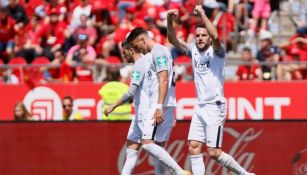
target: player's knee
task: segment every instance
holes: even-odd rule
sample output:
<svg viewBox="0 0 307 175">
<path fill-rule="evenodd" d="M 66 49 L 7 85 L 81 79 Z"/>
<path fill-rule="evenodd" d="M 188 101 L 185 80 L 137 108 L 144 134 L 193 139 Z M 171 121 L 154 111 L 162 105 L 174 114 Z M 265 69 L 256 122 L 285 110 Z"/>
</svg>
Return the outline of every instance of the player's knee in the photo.
<svg viewBox="0 0 307 175">
<path fill-rule="evenodd" d="M 127 140 L 127 148 L 136 150 L 140 150 L 139 149 L 141 145 L 138 143 L 133 141 Z"/>
<path fill-rule="evenodd" d="M 162 147 L 165 147 L 166 143 L 167 142 L 156 142 L 154 143 Z"/>
<path fill-rule="evenodd" d="M 152 140 L 146 139 L 142 139 L 141 141 L 142 145 L 146 144 L 150 144 L 155 142 Z"/>
<path fill-rule="evenodd" d="M 207 147 L 207 154 L 213 159 L 217 160 L 220 155 L 222 152 L 223 151 L 219 148 L 215 148 Z"/>
<path fill-rule="evenodd" d="M 191 155 L 196 155 L 201 153 L 202 151 L 201 152 L 202 148 L 202 143 L 197 141 L 190 141 L 189 144 L 189 151 Z"/>
</svg>

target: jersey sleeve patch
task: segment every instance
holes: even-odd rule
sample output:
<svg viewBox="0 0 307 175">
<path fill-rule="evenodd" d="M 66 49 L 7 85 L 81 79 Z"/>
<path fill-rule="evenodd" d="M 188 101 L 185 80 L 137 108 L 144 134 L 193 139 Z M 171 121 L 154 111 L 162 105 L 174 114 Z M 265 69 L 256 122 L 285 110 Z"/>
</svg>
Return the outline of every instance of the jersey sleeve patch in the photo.
<svg viewBox="0 0 307 175">
<path fill-rule="evenodd" d="M 140 71 L 133 71 L 132 74 L 132 80 L 136 81 L 140 80 Z"/>
<path fill-rule="evenodd" d="M 165 56 L 161 56 L 156 58 L 157 60 L 157 66 L 160 68 L 166 66 L 167 66 L 167 57 Z"/>
</svg>

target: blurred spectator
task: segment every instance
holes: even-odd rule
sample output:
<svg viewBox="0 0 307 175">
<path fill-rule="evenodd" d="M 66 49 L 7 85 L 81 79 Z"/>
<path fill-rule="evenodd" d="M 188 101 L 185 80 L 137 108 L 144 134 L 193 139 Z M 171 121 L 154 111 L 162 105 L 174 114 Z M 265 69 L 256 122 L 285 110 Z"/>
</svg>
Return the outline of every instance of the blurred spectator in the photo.
<svg viewBox="0 0 307 175">
<path fill-rule="evenodd" d="M 6 58 L 5 62 L 8 62 L 8 56 L 12 56 L 13 50 L 15 43 L 14 41 L 15 37 L 15 27 L 16 21 L 8 15 L 8 13 L 6 9 L 2 7 L 0 7 L 0 53 L 2 58 Z"/>
<path fill-rule="evenodd" d="M 301 36 L 307 35 L 307 4 L 305 3 L 304 2 L 302 9 L 301 7 L 300 17 L 299 21 L 297 23 L 298 27 L 297 28 L 297 33 Z"/>
<path fill-rule="evenodd" d="M 228 7 L 228 11 L 234 15 L 236 19 L 236 23 L 238 31 L 240 31 L 244 30 L 248 28 L 249 20 L 251 17 L 252 19 L 252 12 L 254 5 L 254 0 L 246 0 L 248 1 L 242 0 L 230 0 L 229 6 Z"/>
<path fill-rule="evenodd" d="M 60 22 L 58 19 L 59 13 L 57 9 L 52 9 L 50 12 L 50 22 L 43 24 L 36 34 L 35 37 L 35 42 L 37 49 L 41 55 L 48 57 L 51 62 L 54 58 L 54 53 L 58 50 L 62 48 L 65 41 L 65 38 L 64 33 L 66 29 L 67 26 L 65 22 Z"/>
<path fill-rule="evenodd" d="M 174 2 L 170 0 L 163 0 L 163 4 L 157 7 L 157 11 L 158 17 L 156 21 L 156 23 L 162 35 L 166 36 L 167 15 L 168 11 L 171 10 L 178 10 L 178 12 L 180 19 L 181 22 L 185 22 L 188 19 L 189 15 L 189 14 L 185 8 L 185 7 L 180 4 L 176 2 Z"/>
<path fill-rule="evenodd" d="M 109 56 L 111 57 L 106 58 L 106 60 L 108 64 L 107 68 L 106 69 L 106 76 L 104 80 L 105 81 L 121 81 L 120 68 L 120 66 L 121 62 L 119 58 L 114 56 Z"/>
<path fill-rule="evenodd" d="M 191 63 L 191 58 L 185 55 L 180 55 L 182 56 L 178 56 L 174 61 L 174 64 L 175 80 L 178 81 L 186 82 L 193 79 L 193 73 Z"/>
<path fill-rule="evenodd" d="M 129 7 L 135 6 L 137 0 L 120 0 L 117 5 L 119 12 L 119 20 L 121 20 L 125 18 L 126 13 L 126 9 Z"/>
<path fill-rule="evenodd" d="M 15 104 L 14 109 L 14 117 L 15 121 L 30 121 L 32 120 L 32 116 L 31 115 L 28 111 L 25 106 L 22 102 L 17 102 L 19 103 Z"/>
<path fill-rule="evenodd" d="M 252 12 L 253 20 L 254 20 L 251 24 L 250 31 L 249 29 L 249 33 L 252 37 L 258 30 L 258 28 L 257 27 L 260 20 L 261 22 L 260 33 L 268 29 L 268 20 L 270 16 L 271 10 L 270 0 L 255 0 L 254 3 L 254 7 Z"/>
<path fill-rule="evenodd" d="M 75 72 L 74 82 L 78 82 L 83 81 L 92 82 L 93 80 L 93 70 L 90 63 L 89 65 L 88 63 L 87 56 L 87 52 L 86 48 L 81 48 L 79 49 L 80 59 L 81 59 L 79 64 L 76 66 L 74 70 Z"/>
<path fill-rule="evenodd" d="M 80 18 L 81 24 L 74 29 L 68 28 L 65 35 L 66 35 L 65 46 L 65 51 L 68 51 L 72 46 L 76 44 L 76 41 L 78 41 L 78 38 L 80 34 L 84 34 L 88 36 L 88 44 L 92 45 L 92 47 L 95 43 L 97 38 L 97 34 L 96 30 L 89 21 L 88 18 L 89 17 L 85 15 L 81 15 Z"/>
<path fill-rule="evenodd" d="M 259 38 L 261 41 L 261 46 L 260 50 L 258 50 L 256 58 L 259 62 L 271 64 L 280 61 L 280 51 L 278 47 L 274 45 L 273 44 L 272 40 L 272 36 L 271 32 L 267 31 L 263 31 L 262 33 L 261 31 Z M 267 80 L 275 79 L 275 74 L 274 70 L 271 69 L 276 67 L 272 66 L 273 65 L 262 65 L 262 71 L 263 75 L 262 79 Z"/>
<path fill-rule="evenodd" d="M 73 98 L 70 96 L 66 96 L 62 99 L 63 115 L 63 120 L 67 121 L 78 120 L 82 120 L 84 119 L 81 113 L 75 110 L 73 104 Z"/>
<path fill-rule="evenodd" d="M 79 34 L 78 39 L 78 44 L 70 48 L 67 54 L 66 62 L 68 65 L 72 65 L 80 63 L 82 61 L 83 63 L 90 64 L 94 62 L 97 56 L 94 48 L 90 45 L 88 43 L 89 38 L 88 37 L 86 34 Z"/>
<path fill-rule="evenodd" d="M 254 57 L 253 59 L 252 53 L 250 48 L 246 47 L 244 48 L 243 49 L 241 55 L 244 63 L 246 64 L 242 65 L 239 65 L 236 74 L 236 80 L 261 80 L 262 78 L 262 74 L 261 69 Z"/>
<path fill-rule="evenodd" d="M 2 73 L 2 81 L 7 84 L 18 84 L 19 82 L 19 80 L 17 76 L 13 74 L 13 70 L 10 68 L 3 68 Z"/>
<path fill-rule="evenodd" d="M 213 13 L 212 19 L 213 17 L 214 21 L 213 19 L 213 25 L 215 25 L 217 29 L 217 31 L 222 42 L 225 46 L 227 50 L 227 51 L 231 49 L 232 49 L 231 40 L 230 36 L 233 31 L 234 33 L 235 27 L 235 19 L 233 15 L 231 13 L 227 12 L 226 6 L 224 4 L 220 3 L 219 4 L 217 13 Z"/>
<path fill-rule="evenodd" d="M 127 10 L 126 16 L 124 20 L 121 22 L 126 22 L 127 27 L 130 31 L 131 30 L 136 27 L 141 27 L 146 28 L 147 26 L 145 20 L 144 22 L 144 17 L 138 18 L 137 18 L 135 14 L 137 11 L 136 7 L 128 7 Z"/>
<path fill-rule="evenodd" d="M 94 7 L 94 9 L 92 9 L 93 16 L 92 21 L 93 25 L 98 31 L 98 38 L 102 38 L 101 37 L 106 35 L 112 33 L 115 29 L 114 21 L 113 21 L 111 16 L 110 13 L 109 9 L 98 9 L 97 11 Z M 113 19 L 115 18 L 113 15 Z"/>
<path fill-rule="evenodd" d="M 38 31 L 40 27 L 40 17 L 35 15 L 34 14 L 31 18 L 30 22 L 25 28 L 25 30 L 24 35 L 19 37 L 15 47 L 16 52 L 16 56 L 23 57 L 26 59 L 27 63 L 31 63 L 37 55 L 36 47 L 34 43 L 35 42 L 34 40 L 35 36 Z"/>
<path fill-rule="evenodd" d="M 35 8 L 35 14 L 36 14 L 42 18 L 46 19 L 45 20 L 45 21 L 49 21 L 49 19 L 48 15 L 52 9 L 56 9 L 59 13 L 59 21 L 61 21 L 65 20 L 67 13 L 67 7 L 65 5 L 65 1 L 57 0 L 44 0 L 44 2 L 43 2 Z"/>
<path fill-rule="evenodd" d="M 26 13 L 23 7 L 19 4 L 19 0 L 9 0 L 9 4 L 7 8 L 9 16 L 10 16 L 15 19 L 18 25 L 18 28 L 23 28 L 29 21 Z"/>
<path fill-rule="evenodd" d="M 298 35 L 294 35 L 290 40 L 288 43 L 281 44 L 279 47 L 285 50 L 286 54 L 282 61 L 287 62 L 293 62 L 295 63 L 287 64 L 282 64 L 278 65 L 277 70 L 277 79 L 280 80 L 297 80 L 306 79 L 307 77 L 306 73 L 307 69 L 307 65 L 299 63 L 300 62 L 307 61 L 307 40 L 306 38 L 298 37 Z"/>
<path fill-rule="evenodd" d="M 97 37 L 97 33 L 94 27 L 93 28 L 91 23 L 88 23 L 88 17 L 86 15 L 82 15 L 81 14 L 80 19 L 81 24 L 75 29 L 74 33 L 74 37 L 77 39 L 80 34 L 84 34 L 88 36 L 88 44 L 90 45 L 94 45 L 96 41 Z"/>
<path fill-rule="evenodd" d="M 92 6 L 89 4 L 89 0 L 80 0 L 80 2 L 78 6 L 76 7 L 75 8 L 72 13 L 72 17 L 70 23 L 70 27 L 71 29 L 75 29 L 77 27 L 81 24 L 80 17 L 82 15 L 84 15 L 88 17 L 91 15 L 91 10 Z"/>
</svg>

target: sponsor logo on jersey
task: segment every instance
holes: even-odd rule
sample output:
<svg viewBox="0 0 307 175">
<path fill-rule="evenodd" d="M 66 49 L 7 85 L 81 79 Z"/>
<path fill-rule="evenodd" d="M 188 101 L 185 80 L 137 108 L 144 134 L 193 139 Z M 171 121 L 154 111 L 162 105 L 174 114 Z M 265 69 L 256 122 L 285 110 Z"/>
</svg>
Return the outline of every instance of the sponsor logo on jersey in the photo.
<svg viewBox="0 0 307 175">
<path fill-rule="evenodd" d="M 132 74 L 132 80 L 135 80 L 136 81 L 140 79 L 140 72 L 138 71 L 133 71 Z"/>
<path fill-rule="evenodd" d="M 158 67 L 168 66 L 167 65 L 167 57 L 165 56 L 159 56 L 161 57 L 157 57 L 157 61 Z"/>
</svg>

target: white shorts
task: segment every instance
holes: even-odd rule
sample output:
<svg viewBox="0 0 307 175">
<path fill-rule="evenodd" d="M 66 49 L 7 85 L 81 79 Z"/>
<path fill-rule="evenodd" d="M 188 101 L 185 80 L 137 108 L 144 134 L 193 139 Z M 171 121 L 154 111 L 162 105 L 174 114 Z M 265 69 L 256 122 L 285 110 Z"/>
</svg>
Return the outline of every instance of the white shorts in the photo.
<svg viewBox="0 0 307 175">
<path fill-rule="evenodd" d="M 159 142 L 163 142 L 168 141 L 173 127 L 174 125 L 174 107 L 163 107 L 163 112 L 164 120 L 162 124 L 157 126 L 158 127 L 154 127 L 154 122 L 153 117 L 155 110 L 150 110 L 149 115 L 147 116 L 137 116 L 132 120 L 128 133 L 127 139 L 135 142 L 140 143 L 141 139 L 150 139 Z"/>
<path fill-rule="evenodd" d="M 191 122 L 188 138 L 188 140 L 194 140 L 199 141 L 205 143 L 209 147 L 219 148 L 222 146 L 223 130 L 224 125 L 226 117 L 226 107 L 225 103 L 222 103 L 218 102 L 220 103 L 208 104 L 198 104 L 195 106 L 195 110 L 196 109 Z"/>
</svg>

